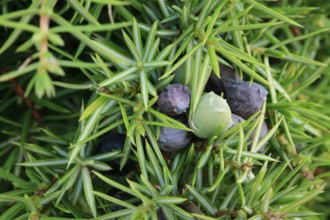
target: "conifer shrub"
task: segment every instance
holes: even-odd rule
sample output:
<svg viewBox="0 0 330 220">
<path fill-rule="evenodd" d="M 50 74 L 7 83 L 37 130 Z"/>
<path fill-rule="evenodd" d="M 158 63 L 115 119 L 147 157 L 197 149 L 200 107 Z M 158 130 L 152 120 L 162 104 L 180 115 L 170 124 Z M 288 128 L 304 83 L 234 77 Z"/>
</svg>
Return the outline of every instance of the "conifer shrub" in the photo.
<svg viewBox="0 0 330 220">
<path fill-rule="evenodd" d="M 330 129 L 329 87 L 330 83 L 329 55 L 330 5 L 328 1 L 193 0 L 23 0 L 2 0 L 0 4 L 0 220 L 22 219 L 64 219 L 199 219 L 203 220 L 230 219 L 330 219 L 329 203 Z M 249 115 L 238 115 L 239 119 L 233 125 L 229 109 L 221 121 L 208 104 L 199 105 L 202 96 L 210 92 L 224 103 L 235 101 L 226 82 L 240 86 L 242 80 L 247 89 L 256 85 L 264 91 L 264 97 L 251 114 L 248 109 L 251 103 L 238 105 Z M 171 84 L 182 84 L 190 89 L 190 102 L 181 105 L 179 96 L 173 103 L 177 115 L 162 111 L 158 105 L 161 92 Z M 193 136 L 192 119 L 194 124 L 206 129 L 213 121 L 218 122 L 207 135 Z M 248 92 L 240 91 L 241 96 L 253 101 L 258 90 Z M 165 128 L 174 130 L 169 137 L 159 140 Z M 189 140 L 179 135 L 189 135 Z"/>
</svg>

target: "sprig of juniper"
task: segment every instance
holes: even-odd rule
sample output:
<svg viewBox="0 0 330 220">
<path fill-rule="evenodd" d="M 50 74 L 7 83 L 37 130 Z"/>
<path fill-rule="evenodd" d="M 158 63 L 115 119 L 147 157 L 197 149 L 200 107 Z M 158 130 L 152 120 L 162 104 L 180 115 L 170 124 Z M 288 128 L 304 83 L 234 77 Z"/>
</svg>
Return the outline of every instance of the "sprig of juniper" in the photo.
<svg viewBox="0 0 330 220">
<path fill-rule="evenodd" d="M 1 47 L 0 106 L 1 135 L 0 154 L 3 159 L 0 170 L 1 193 L 0 198 L 0 219 L 156 219 L 160 209 L 168 219 L 270 219 L 293 218 L 326 219 L 329 211 L 325 205 L 330 201 L 326 194 L 321 194 L 329 177 L 329 99 L 327 95 L 329 82 L 329 23 L 328 14 L 329 4 L 325 1 L 313 6 L 309 1 L 297 1 L 290 5 L 288 1 L 276 2 L 202 0 L 198 1 L 143 1 L 73 0 L 11 1 L 0 2 Z M 243 78 L 263 84 L 271 93 L 256 121 L 250 120 L 206 141 L 195 141 L 192 145 L 169 158 L 163 155 L 157 144 L 160 126 L 189 129 L 184 125 L 159 112 L 155 105 L 160 91 L 171 82 L 179 70 L 184 73 L 183 82 L 192 88 L 190 116 L 194 113 L 211 70 L 220 77 L 219 63 L 230 64 L 238 69 Z M 123 152 L 112 152 L 101 155 L 95 154 L 98 137 L 114 129 L 128 134 Z M 121 168 L 132 159 L 137 169 L 127 177 L 114 177 L 107 162 L 121 157 Z M 269 123 L 271 130 L 259 143 L 252 141 L 252 149 L 259 149 L 264 143 L 268 143 L 263 153 L 250 150 L 248 140 L 254 130 L 258 133 L 265 117 Z M 130 194 L 131 199 L 121 200 L 107 193 L 113 189 Z M 115 212 L 112 206 L 121 206 L 121 210 Z M 44 124 L 36 120 L 36 111 Z M 34 107 L 27 108 L 26 98 Z M 17 93 L 17 86 L 24 92 Z"/>
</svg>

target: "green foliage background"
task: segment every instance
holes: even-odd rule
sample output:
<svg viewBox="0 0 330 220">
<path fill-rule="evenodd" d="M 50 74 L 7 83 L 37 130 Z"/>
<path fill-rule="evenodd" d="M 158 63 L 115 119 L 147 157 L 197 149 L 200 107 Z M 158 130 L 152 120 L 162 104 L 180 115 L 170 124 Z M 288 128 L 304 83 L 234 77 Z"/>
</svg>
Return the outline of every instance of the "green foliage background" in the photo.
<svg viewBox="0 0 330 220">
<path fill-rule="evenodd" d="M 308 1 L 202 0 L 198 1 L 88 0 L 52 0 L 28 1 L 2 0 L 0 4 L 0 191 L 0 219 L 156 219 L 160 209 L 168 219 L 328 219 L 330 199 L 329 187 L 330 143 L 329 65 L 330 37 L 330 1 Z M 184 129 L 188 128 L 158 111 L 156 104 L 159 92 L 179 74 L 183 83 L 192 87 L 192 100 L 189 115 L 193 115 L 211 70 L 220 75 L 219 63 L 231 65 L 238 69 L 243 79 L 257 82 L 265 86 L 269 92 L 267 102 L 255 121 L 249 120 L 205 141 L 198 140 L 179 153 L 163 155 L 157 144 L 160 126 Z M 128 134 L 123 152 L 112 152 L 100 155 L 96 154 L 98 137 L 111 130 Z M 123 167 L 127 162 L 133 169 L 127 176 L 115 176 L 107 162 L 119 158 Z M 271 130 L 258 144 L 257 138 L 252 141 L 252 147 L 248 148 L 248 140 L 254 130 L 258 136 L 264 117 Z M 132 196 L 126 200 L 116 199 L 111 192 L 124 191 Z M 261 153 L 257 150 L 266 142 L 266 150 Z M 113 206 L 121 206 L 122 210 L 114 211 Z"/>
</svg>

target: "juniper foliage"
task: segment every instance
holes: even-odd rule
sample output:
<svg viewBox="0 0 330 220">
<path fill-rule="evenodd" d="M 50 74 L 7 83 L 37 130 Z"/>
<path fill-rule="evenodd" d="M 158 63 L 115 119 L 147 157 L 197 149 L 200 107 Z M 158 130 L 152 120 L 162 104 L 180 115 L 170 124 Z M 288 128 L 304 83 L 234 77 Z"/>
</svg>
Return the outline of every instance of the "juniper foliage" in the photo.
<svg viewBox="0 0 330 220">
<path fill-rule="evenodd" d="M 137 0 L 28 0 L 24 1 L 4 0 L 0 2 L 0 165 L 0 219 L 157 219 L 161 211 L 167 219 L 328 219 L 330 215 L 328 207 L 330 201 L 329 188 L 330 142 L 329 65 L 330 37 L 329 2 L 304 0 L 292 1 L 222 0 L 151 1 Z M 165 153 L 160 150 L 157 141 L 161 126 L 189 130 L 186 126 L 161 113 L 156 106 L 159 92 L 179 74 L 183 83 L 192 89 L 189 117 L 194 114 L 211 72 L 221 77 L 220 63 L 237 68 L 243 79 L 262 84 L 270 93 L 261 111 L 246 121 L 206 140 L 195 139 L 186 149 L 175 153 Z M 109 131 L 123 133 L 127 136 L 122 150 L 97 155 L 98 142 L 101 136 Z M 119 158 L 121 168 L 131 162 L 132 171 L 123 176 L 114 175 L 108 162 Z M 270 130 L 266 136 L 257 141 L 265 118 Z M 258 151 L 266 144 L 264 152 Z"/>
</svg>

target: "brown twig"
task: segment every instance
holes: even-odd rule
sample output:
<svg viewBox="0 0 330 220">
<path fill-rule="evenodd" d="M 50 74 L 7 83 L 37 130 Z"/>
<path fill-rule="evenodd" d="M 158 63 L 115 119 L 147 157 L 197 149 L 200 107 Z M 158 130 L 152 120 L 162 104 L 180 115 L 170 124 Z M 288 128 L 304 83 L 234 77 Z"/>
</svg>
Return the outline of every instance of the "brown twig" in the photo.
<svg viewBox="0 0 330 220">
<path fill-rule="evenodd" d="M 43 127 L 45 124 L 41 118 L 39 113 L 35 108 L 33 102 L 29 98 L 25 97 L 25 92 L 23 88 L 17 81 L 14 77 L 13 79 L 8 80 L 14 84 L 15 93 L 16 92 L 18 94 L 26 105 L 27 106 L 32 109 L 32 115 L 38 123 L 39 125 Z M 4 74 L 6 71 L 2 69 L 0 70 L 0 74 Z M 24 64 L 26 63 L 25 61 Z"/>
<path fill-rule="evenodd" d="M 18 83 L 16 79 L 11 79 L 10 81 L 14 84 L 16 93 L 19 95 L 27 106 L 32 109 L 32 116 L 35 118 L 39 125 L 43 127 L 45 125 L 43 121 L 40 116 L 39 112 L 36 110 L 32 101 L 33 100 L 31 100 L 24 96 L 24 90 L 20 84 Z"/>
<path fill-rule="evenodd" d="M 45 68 L 46 70 L 47 60 L 47 55 L 46 57 L 48 50 L 48 37 L 47 37 L 49 29 L 49 24 L 50 20 L 48 14 L 46 14 L 45 10 L 46 0 L 42 0 L 41 3 L 41 9 L 40 13 L 39 22 L 42 38 L 40 44 L 40 57 L 39 57 L 41 65 L 40 64 L 40 68 Z"/>
</svg>

